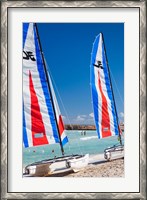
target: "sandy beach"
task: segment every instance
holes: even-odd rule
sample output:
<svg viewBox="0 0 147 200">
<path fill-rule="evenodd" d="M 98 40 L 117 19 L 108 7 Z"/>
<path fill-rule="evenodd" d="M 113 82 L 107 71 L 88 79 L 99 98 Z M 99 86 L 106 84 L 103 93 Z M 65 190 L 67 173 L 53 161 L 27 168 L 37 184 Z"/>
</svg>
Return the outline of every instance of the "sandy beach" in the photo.
<svg viewBox="0 0 147 200">
<path fill-rule="evenodd" d="M 96 155 L 90 155 L 89 160 L 89 164 L 78 172 L 74 172 L 72 169 L 68 168 L 66 168 L 65 163 L 66 162 L 57 163 L 56 170 L 51 174 L 45 174 L 44 177 L 124 177 L 124 158 L 122 154 L 121 156 L 116 154 L 114 158 L 110 161 L 105 160 L 103 154 L 98 154 Z"/>
<path fill-rule="evenodd" d="M 83 169 L 80 171 L 75 173 L 71 170 L 64 170 L 60 173 L 56 173 L 48 176 L 55 177 L 124 177 L 124 158 L 122 157 L 116 159 L 110 160 L 112 161 L 107 161 L 103 158 L 103 154 L 98 154 L 100 155 L 90 156 L 90 160 L 88 166 Z"/>
<path fill-rule="evenodd" d="M 69 168 L 66 167 L 66 163 L 65 161 L 54 163 L 53 166 L 54 170 L 53 173 L 46 173 L 42 176 L 47 177 L 124 177 L 124 153 L 118 153 L 116 152 L 113 156 L 111 160 L 112 161 L 106 161 L 108 160 L 104 159 L 104 154 L 89 155 L 89 161 L 88 165 L 79 171 L 78 172 L 74 172 L 73 169 Z"/>
<path fill-rule="evenodd" d="M 68 177 L 124 177 L 124 159 L 115 159 L 117 160 L 113 160 L 108 162 L 104 162 L 92 164 L 90 164 L 83 170 L 79 172 L 75 173 L 72 173 L 65 176 Z"/>
</svg>

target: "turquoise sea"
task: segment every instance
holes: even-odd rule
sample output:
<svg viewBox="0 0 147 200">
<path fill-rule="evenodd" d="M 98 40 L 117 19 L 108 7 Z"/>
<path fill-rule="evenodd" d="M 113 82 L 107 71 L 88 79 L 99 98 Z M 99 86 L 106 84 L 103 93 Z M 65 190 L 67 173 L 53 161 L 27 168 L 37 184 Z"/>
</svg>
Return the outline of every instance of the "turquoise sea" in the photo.
<svg viewBox="0 0 147 200">
<path fill-rule="evenodd" d="M 79 131 L 73 130 L 75 131 L 66 131 L 66 134 L 68 138 L 69 142 L 64 145 L 64 147 L 65 155 L 78 154 L 85 154 L 87 153 L 92 154 L 96 154 L 103 153 L 105 148 L 115 145 L 119 144 L 118 138 L 117 136 L 105 138 L 103 139 L 98 139 L 98 137 L 96 131 L 89 131 L 87 130 L 85 135 L 81 133 L 83 132 L 78 130 Z M 25 148 L 23 150 L 23 166 L 25 166 L 31 163 L 45 159 L 54 158 L 52 157 L 58 156 L 62 156 L 59 144 L 50 144 L 52 145 L 47 145 L 35 147 Z"/>
</svg>

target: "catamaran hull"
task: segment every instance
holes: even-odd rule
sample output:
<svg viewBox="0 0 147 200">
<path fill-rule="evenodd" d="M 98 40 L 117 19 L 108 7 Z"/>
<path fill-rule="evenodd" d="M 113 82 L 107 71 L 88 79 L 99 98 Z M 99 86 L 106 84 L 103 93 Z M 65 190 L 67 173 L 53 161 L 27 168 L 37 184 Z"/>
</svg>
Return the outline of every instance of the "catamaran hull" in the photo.
<svg viewBox="0 0 147 200">
<path fill-rule="evenodd" d="M 52 173 L 52 171 L 51 164 L 53 163 L 45 163 L 47 164 L 34 165 L 30 166 L 25 169 L 25 175 L 34 176 L 40 177 L 48 175 Z"/>
<path fill-rule="evenodd" d="M 123 145 L 120 145 L 116 146 L 110 147 L 104 150 L 104 158 L 108 161 L 112 160 L 113 159 L 123 158 L 124 156 L 124 146 Z"/>
<path fill-rule="evenodd" d="M 88 165 L 89 161 L 89 154 L 87 154 L 83 156 L 78 158 L 79 157 L 75 158 L 72 159 L 68 160 L 67 161 L 67 166 L 71 168 L 74 172 L 77 172 L 83 169 Z"/>
<path fill-rule="evenodd" d="M 86 156 L 80 155 L 75 155 L 60 157 L 53 159 L 46 160 L 34 163 L 25 167 L 25 172 L 24 176 L 34 176 L 39 177 L 51 175 L 51 174 L 60 172 L 61 170 L 66 169 L 72 170 L 75 172 L 76 172 L 82 169 L 88 165 L 89 159 L 89 154 L 84 155 Z"/>
</svg>

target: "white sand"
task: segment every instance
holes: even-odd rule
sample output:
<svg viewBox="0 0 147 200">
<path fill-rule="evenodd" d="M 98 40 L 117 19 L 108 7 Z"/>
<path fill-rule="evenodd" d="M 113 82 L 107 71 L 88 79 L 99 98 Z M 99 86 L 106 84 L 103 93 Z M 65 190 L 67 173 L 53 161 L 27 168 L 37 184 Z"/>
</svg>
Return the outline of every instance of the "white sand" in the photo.
<svg viewBox="0 0 147 200">
<path fill-rule="evenodd" d="M 90 157 L 88 166 L 83 169 L 80 171 L 76 173 L 75 173 L 71 170 L 67 169 L 63 169 L 58 172 L 58 171 L 51 175 L 49 176 L 56 177 L 124 177 L 124 161 L 123 157 L 118 157 L 118 155 L 116 155 L 116 159 L 112 159 L 111 161 L 106 161 L 103 154 L 99 154 L 97 155 L 91 155 Z"/>
<path fill-rule="evenodd" d="M 83 170 L 79 172 L 75 173 L 68 174 L 66 177 L 124 177 L 124 159 L 116 159 L 111 161 L 92 164 L 90 164 Z"/>
</svg>

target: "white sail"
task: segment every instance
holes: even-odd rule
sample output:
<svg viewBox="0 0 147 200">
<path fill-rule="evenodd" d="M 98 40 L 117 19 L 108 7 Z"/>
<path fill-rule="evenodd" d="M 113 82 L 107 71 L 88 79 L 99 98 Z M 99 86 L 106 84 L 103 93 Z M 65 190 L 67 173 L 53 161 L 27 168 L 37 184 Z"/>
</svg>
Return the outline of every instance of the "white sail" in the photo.
<svg viewBox="0 0 147 200">
<path fill-rule="evenodd" d="M 94 114 L 95 122 L 98 135 L 98 138 L 102 138 L 112 136 L 119 135 L 119 130 L 117 118 L 112 90 L 109 73 L 105 50 L 104 47 L 103 38 L 101 32 L 96 38 L 94 42 L 92 51 L 91 60 L 91 65 L 90 69 L 91 75 L 91 84 L 92 98 Z"/>
<path fill-rule="evenodd" d="M 34 23 L 24 23 L 23 26 L 23 137 L 24 147 L 28 147 L 48 144 L 59 143 L 66 144 L 68 141 L 66 134 L 65 136 L 63 121 L 59 110 L 60 109 L 54 109 L 53 104 L 51 100 L 51 95 L 54 96 L 53 100 L 55 101 L 55 107 L 57 108 L 58 104 L 56 98 L 55 98 L 55 93 L 52 94 L 50 93 L 47 80 L 47 75 L 45 71 L 45 67 L 43 62 L 43 58 L 40 50 L 40 46 L 37 35 L 36 28 Z M 53 87 L 51 91 L 53 91 Z M 50 83 L 51 85 L 51 79 Z"/>
</svg>

